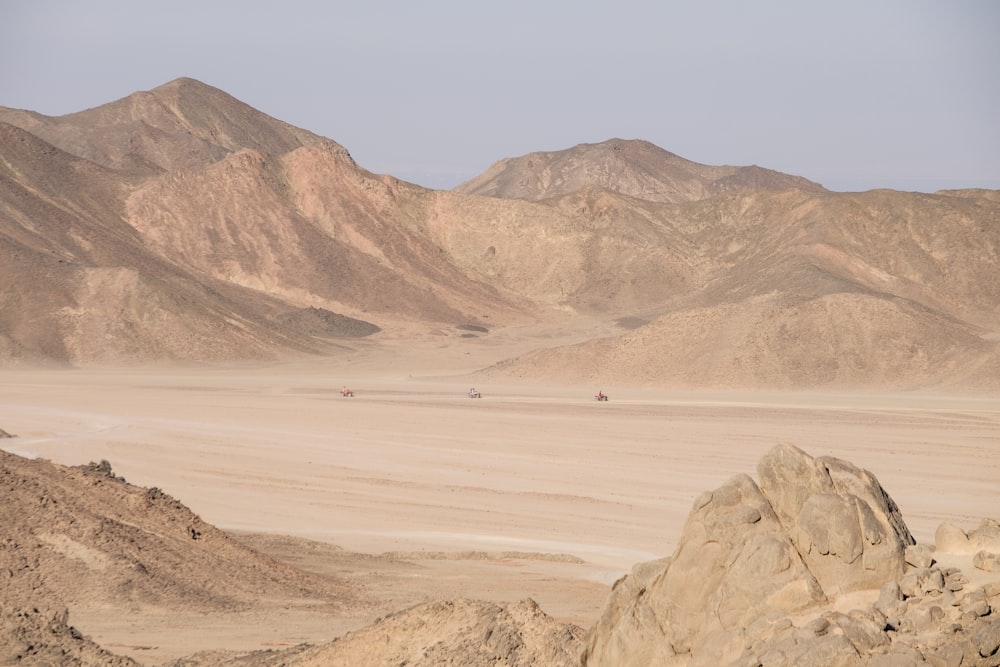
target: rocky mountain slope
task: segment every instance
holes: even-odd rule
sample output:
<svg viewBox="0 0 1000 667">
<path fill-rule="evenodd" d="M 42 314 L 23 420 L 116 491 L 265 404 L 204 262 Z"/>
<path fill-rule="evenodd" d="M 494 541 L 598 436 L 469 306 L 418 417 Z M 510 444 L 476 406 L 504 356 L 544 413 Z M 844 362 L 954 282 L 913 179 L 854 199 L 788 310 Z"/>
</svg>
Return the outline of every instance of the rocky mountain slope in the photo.
<svg viewBox="0 0 1000 667">
<path fill-rule="evenodd" d="M 248 359 L 331 351 L 331 340 L 345 336 L 338 326 L 319 333 L 295 327 L 296 313 L 312 307 L 361 321 L 418 322 L 435 327 L 516 316 L 523 308 L 458 272 L 446 256 L 411 219 L 406 205 L 430 197 L 427 191 L 361 170 L 341 146 L 275 120 L 202 83 L 183 79 L 91 110 L 57 118 L 16 110 L 0 110 L 0 307 L 0 358 L 6 362 L 107 363 L 135 361 Z"/>
<path fill-rule="evenodd" d="M 77 364 L 255 359 L 307 354 L 335 354 L 362 331 L 376 340 L 417 335 L 458 336 L 470 326 L 495 333 L 510 325 L 559 322 L 565 330 L 582 320 L 624 323 L 618 336 L 561 349 L 554 340 L 538 340 L 538 352 L 489 370 L 505 377 L 685 387 L 963 387 L 991 391 L 1000 388 L 1000 199 L 996 191 L 834 193 L 804 179 L 757 167 L 701 166 L 642 141 L 615 140 L 503 160 L 453 192 L 432 191 L 363 170 L 338 143 L 268 117 L 220 91 L 188 78 L 99 107 L 57 118 L 0 107 L 0 362 Z"/>
<path fill-rule="evenodd" d="M 586 246 L 597 254 L 611 246 L 620 260 L 601 268 L 602 283 L 594 280 L 568 300 L 582 310 L 608 308 L 596 286 L 630 284 L 630 292 L 616 291 L 610 301 L 635 310 L 617 313 L 648 325 L 615 337 L 557 349 L 542 349 L 522 359 L 501 364 L 492 372 L 508 377 L 580 381 L 591 383 L 685 387 L 860 387 L 904 388 L 957 385 L 994 390 L 1000 386 L 1000 292 L 991 276 L 1000 275 L 1000 210 L 991 192 L 953 192 L 927 195 L 879 191 L 863 193 L 820 193 L 793 190 L 777 193 L 745 191 L 683 204 L 643 205 L 650 215 L 637 225 L 621 212 L 643 210 L 638 206 L 578 206 L 576 211 L 593 230 Z M 647 231 L 642 240 L 656 239 L 654 252 L 630 247 L 612 236 Z M 591 190 L 591 201 L 621 199 L 621 195 Z M 550 207 L 565 206 L 569 196 L 543 202 Z M 642 288 L 648 286 L 646 298 L 628 298 Z M 637 262 L 651 259 L 644 272 Z"/>
</svg>

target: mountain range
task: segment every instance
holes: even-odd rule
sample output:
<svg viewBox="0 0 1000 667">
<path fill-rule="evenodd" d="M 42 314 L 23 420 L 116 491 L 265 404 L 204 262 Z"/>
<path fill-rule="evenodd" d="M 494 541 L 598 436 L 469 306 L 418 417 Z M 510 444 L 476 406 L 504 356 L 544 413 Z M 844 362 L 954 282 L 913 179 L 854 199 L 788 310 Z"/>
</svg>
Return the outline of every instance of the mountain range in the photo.
<svg viewBox="0 0 1000 667">
<path fill-rule="evenodd" d="M 341 354 L 358 338 L 502 336 L 509 327 L 602 322 L 608 335 L 579 342 L 539 337 L 535 351 L 483 369 L 491 377 L 697 388 L 1000 388 L 1000 190 L 959 190 L 925 194 L 882 190 L 854 193 L 832 192 L 806 179 L 755 166 L 711 166 L 695 163 L 644 141 L 619 139 L 500 160 L 486 172 L 448 192 L 432 190 L 365 170 L 336 142 L 270 117 L 215 88 L 185 77 L 89 110 L 58 117 L 0 107 L 0 366 L 236 361 Z"/>
</svg>

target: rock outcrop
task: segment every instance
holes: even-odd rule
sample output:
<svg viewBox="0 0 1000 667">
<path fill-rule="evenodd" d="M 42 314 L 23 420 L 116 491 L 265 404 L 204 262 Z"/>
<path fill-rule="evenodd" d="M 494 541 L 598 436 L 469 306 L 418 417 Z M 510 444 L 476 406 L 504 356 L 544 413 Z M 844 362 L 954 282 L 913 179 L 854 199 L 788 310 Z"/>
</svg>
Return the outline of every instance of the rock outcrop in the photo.
<svg viewBox="0 0 1000 667">
<path fill-rule="evenodd" d="M 878 587 L 887 580 L 901 575 L 905 568 L 905 548 L 915 542 L 905 525 L 897 507 L 872 474 L 842 460 L 830 458 L 813 459 L 797 448 L 785 445 L 775 448 L 760 461 L 758 467 L 761 489 L 781 521 L 782 529 L 827 594 Z"/>
<path fill-rule="evenodd" d="M 10 606 L 8 601 L 0 599 L 0 665 L 27 665 L 73 667 L 86 667 L 99 664 L 104 667 L 138 667 L 138 663 L 129 658 L 113 654 L 98 645 L 68 624 L 68 611 L 64 608 L 39 608 L 35 606 Z"/>
<path fill-rule="evenodd" d="M 959 569 L 937 565 L 931 549 L 916 544 L 894 502 L 871 473 L 839 459 L 812 457 L 791 445 L 777 446 L 758 465 L 759 484 L 743 474 L 697 499 L 672 558 L 639 565 L 616 584 L 600 620 L 591 630 L 581 663 L 585 665 L 747 665 L 772 667 L 798 665 L 1000 665 L 1000 613 L 1000 581 L 966 590 L 969 581 Z M 993 523 L 987 522 L 972 534 L 946 529 L 946 535 L 978 553 L 991 540 Z"/>
</svg>

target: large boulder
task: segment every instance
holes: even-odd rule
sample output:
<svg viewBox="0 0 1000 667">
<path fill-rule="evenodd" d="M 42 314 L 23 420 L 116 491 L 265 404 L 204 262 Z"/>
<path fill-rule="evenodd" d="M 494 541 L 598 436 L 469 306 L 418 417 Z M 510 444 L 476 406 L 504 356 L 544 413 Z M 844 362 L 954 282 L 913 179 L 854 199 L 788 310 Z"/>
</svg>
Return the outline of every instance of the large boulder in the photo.
<svg viewBox="0 0 1000 667">
<path fill-rule="evenodd" d="M 906 547 L 915 543 L 896 505 L 872 474 L 848 462 L 830 457 L 813 458 L 792 445 L 779 445 L 763 457 L 758 465 L 761 492 L 766 496 L 796 548 L 827 594 L 834 595 L 855 590 L 878 588 L 887 581 L 902 575 L 906 565 Z"/>
<path fill-rule="evenodd" d="M 672 558 L 637 567 L 630 576 L 618 582 L 599 622 L 592 629 L 581 661 L 585 665 L 718 665 L 749 660 L 749 664 L 797 664 L 809 654 L 813 664 L 857 664 L 860 654 L 890 642 L 884 635 L 884 617 L 877 611 L 855 618 L 841 614 L 820 617 L 830 601 L 847 592 L 867 588 L 877 590 L 904 574 L 906 547 L 915 543 L 896 506 L 872 474 L 835 458 L 814 458 L 791 445 L 780 445 L 763 457 L 758 468 L 760 486 L 747 475 L 737 475 L 718 489 L 696 499 Z M 753 663 L 753 657 L 770 656 L 769 661 Z"/>
<path fill-rule="evenodd" d="M 821 587 L 807 568 L 765 496 L 749 476 L 738 475 L 716 490 L 697 498 L 674 554 L 657 573 L 640 567 L 641 579 L 618 583 L 584 654 L 584 664 L 660 665 L 685 662 L 694 653 L 716 663 L 739 654 L 743 647 L 729 641 L 737 633 L 775 610 L 786 613 L 799 611 L 827 601 Z"/>
</svg>

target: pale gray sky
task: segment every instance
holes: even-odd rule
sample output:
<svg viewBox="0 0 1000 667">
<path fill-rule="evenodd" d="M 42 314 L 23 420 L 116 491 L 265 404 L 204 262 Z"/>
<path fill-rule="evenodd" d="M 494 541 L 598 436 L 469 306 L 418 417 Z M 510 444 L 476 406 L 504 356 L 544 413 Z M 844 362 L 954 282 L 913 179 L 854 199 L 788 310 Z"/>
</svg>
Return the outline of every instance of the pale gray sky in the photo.
<svg viewBox="0 0 1000 667">
<path fill-rule="evenodd" d="M 218 87 L 261 111 L 344 144 L 361 166 L 430 187 L 449 188 L 482 172 L 497 159 L 613 138 L 644 139 L 694 161 L 709 164 L 759 165 L 807 177 L 837 191 L 887 187 L 921 191 L 961 187 L 1000 188 L 1000 3 L 995 0 L 840 0 L 826 3 L 729 0 L 698 2 L 509 0 L 485 3 L 474 0 L 283 1 L 0 0 L 0 105 L 58 115 L 93 107 L 186 75 Z"/>
</svg>

